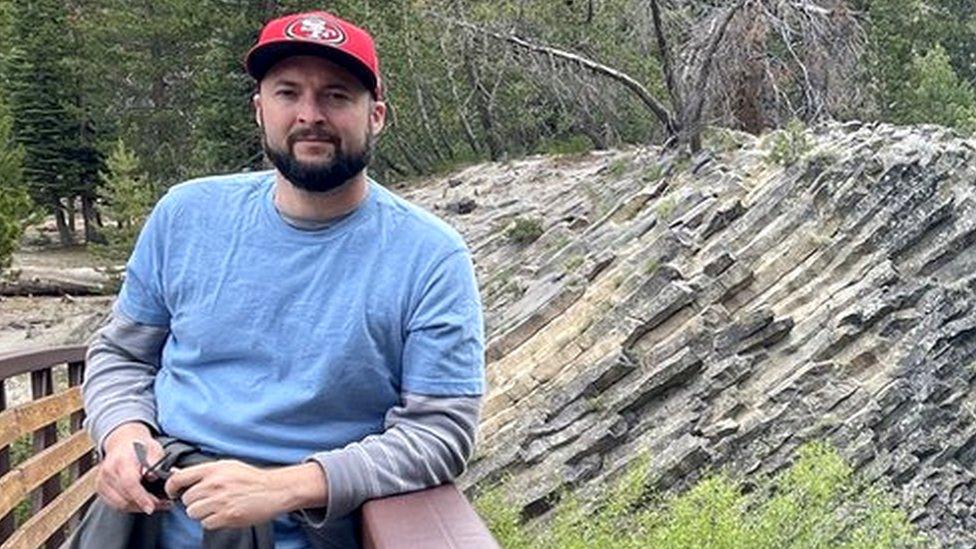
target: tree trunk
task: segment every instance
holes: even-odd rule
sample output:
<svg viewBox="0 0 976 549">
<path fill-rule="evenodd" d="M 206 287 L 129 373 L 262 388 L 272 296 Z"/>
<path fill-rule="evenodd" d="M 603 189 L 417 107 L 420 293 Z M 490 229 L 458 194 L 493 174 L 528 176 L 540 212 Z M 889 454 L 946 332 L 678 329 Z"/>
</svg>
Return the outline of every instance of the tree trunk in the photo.
<svg viewBox="0 0 976 549">
<path fill-rule="evenodd" d="M 417 106 L 420 117 L 421 127 L 427 139 L 429 147 L 436 159 L 436 163 L 445 164 L 448 160 L 437 145 L 437 141 L 428 114 L 424 94 L 419 81 L 414 81 L 414 89 Z M 408 45 L 405 49 L 407 63 L 411 74 L 415 78 L 418 73 L 415 67 L 414 60 L 411 47 Z"/>
<path fill-rule="evenodd" d="M 76 231 L 76 197 L 71 196 L 66 199 L 66 209 L 65 207 L 68 229 L 74 235 Z"/>
<path fill-rule="evenodd" d="M 502 148 L 495 131 L 494 117 L 491 111 L 490 102 L 490 98 L 486 89 L 481 81 L 473 60 L 469 52 L 465 52 L 464 59 L 470 84 L 475 91 L 475 101 L 483 131 L 488 147 L 491 160 L 497 160 L 501 158 Z"/>
<path fill-rule="evenodd" d="M 450 63 L 450 58 L 443 37 L 440 41 L 440 47 L 443 57 L 446 62 L 446 69 L 452 95 L 468 146 L 476 156 L 480 156 L 481 151 L 474 133 L 468 120 L 467 109 L 467 101 L 462 101 L 459 92 L 453 68 Z"/>
<path fill-rule="evenodd" d="M 53 211 L 55 218 L 59 235 L 60 242 L 62 246 L 69 246 L 73 244 L 73 235 L 68 226 L 66 221 L 64 207 L 59 198 L 55 198 L 53 201 Z"/>
<path fill-rule="evenodd" d="M 104 239 L 98 232 L 96 223 L 97 217 L 97 213 L 94 206 L 94 200 L 87 194 L 81 196 L 82 214 L 84 225 L 85 243 L 105 243 Z"/>
</svg>

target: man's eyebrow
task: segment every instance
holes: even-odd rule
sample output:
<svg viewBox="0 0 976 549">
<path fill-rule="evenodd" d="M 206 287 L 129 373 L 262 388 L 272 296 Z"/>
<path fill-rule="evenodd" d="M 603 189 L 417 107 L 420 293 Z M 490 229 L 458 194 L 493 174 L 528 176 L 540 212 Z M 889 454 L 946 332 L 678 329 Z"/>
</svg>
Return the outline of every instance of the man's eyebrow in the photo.
<svg viewBox="0 0 976 549">
<path fill-rule="evenodd" d="M 285 79 L 281 79 L 283 80 L 278 80 L 272 83 L 275 86 L 285 86 L 296 87 L 300 84 L 296 81 Z"/>
<path fill-rule="evenodd" d="M 330 83 L 324 86 L 324 89 L 331 90 L 351 91 L 354 87 L 344 82 L 338 81 L 336 82 Z M 272 86 L 279 87 L 300 87 L 301 83 L 295 80 L 285 79 L 274 81 Z"/>
</svg>

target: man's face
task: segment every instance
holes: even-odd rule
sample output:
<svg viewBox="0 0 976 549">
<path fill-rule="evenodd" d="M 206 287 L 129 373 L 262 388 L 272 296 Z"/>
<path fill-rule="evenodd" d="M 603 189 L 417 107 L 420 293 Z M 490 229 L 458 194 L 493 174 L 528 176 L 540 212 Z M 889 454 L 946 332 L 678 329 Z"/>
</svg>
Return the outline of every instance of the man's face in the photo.
<svg viewBox="0 0 976 549">
<path fill-rule="evenodd" d="M 342 185 L 361 172 L 369 162 L 376 137 L 385 122 L 385 104 L 374 100 L 359 80 L 343 68 L 323 58 L 311 56 L 296 56 L 287 58 L 276 64 L 261 81 L 259 91 L 254 100 L 257 121 L 262 130 L 262 141 L 266 154 L 281 174 L 297 187 L 314 192 L 325 192 Z"/>
</svg>

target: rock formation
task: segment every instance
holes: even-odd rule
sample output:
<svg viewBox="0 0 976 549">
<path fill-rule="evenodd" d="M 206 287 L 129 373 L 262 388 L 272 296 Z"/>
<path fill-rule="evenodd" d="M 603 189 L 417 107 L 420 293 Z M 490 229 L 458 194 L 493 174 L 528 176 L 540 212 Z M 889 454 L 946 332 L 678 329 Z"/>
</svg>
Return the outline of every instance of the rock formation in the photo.
<svg viewBox="0 0 976 549">
<path fill-rule="evenodd" d="M 972 143 L 947 130 L 931 126 L 905 128 L 854 122 L 824 126 L 810 133 L 811 149 L 788 167 L 769 162 L 770 143 L 736 135 L 731 150 L 701 154 L 689 162 L 663 158 L 655 148 L 556 158 L 536 157 L 505 164 L 482 165 L 403 194 L 437 211 L 463 232 L 475 254 L 487 318 L 490 391 L 484 408 L 478 453 L 461 484 L 476 489 L 508 476 L 528 518 L 546 513 L 562 489 L 588 490 L 611 480 L 644 451 L 651 456 L 655 490 L 681 489 L 711 470 L 723 468 L 740 477 L 784 469 L 799 444 L 815 439 L 830 441 L 862 476 L 888 484 L 914 523 L 937 543 L 955 546 L 976 545 L 976 307 L 976 154 Z M 542 234 L 528 245 L 515 243 L 505 231 L 518 218 L 539 220 Z"/>
</svg>

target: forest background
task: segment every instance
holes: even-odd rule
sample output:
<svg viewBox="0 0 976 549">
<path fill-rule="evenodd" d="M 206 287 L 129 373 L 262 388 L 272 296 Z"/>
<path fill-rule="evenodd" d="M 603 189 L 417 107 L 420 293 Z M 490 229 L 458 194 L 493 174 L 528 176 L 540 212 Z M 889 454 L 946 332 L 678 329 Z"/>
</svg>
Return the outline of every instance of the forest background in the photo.
<svg viewBox="0 0 976 549">
<path fill-rule="evenodd" d="M 61 245 L 72 245 L 79 236 L 108 256 L 124 258 L 149 208 L 169 186 L 192 177 L 266 167 L 250 104 L 255 85 L 243 71 L 242 60 L 263 22 L 287 11 L 326 8 L 369 29 L 375 36 L 392 117 L 378 147 L 370 175 L 386 185 L 447 170 L 466 164 L 539 153 L 569 153 L 634 144 L 663 144 L 680 155 L 695 151 L 716 127 L 758 134 L 788 125 L 813 124 L 829 119 L 943 124 L 971 134 L 976 125 L 976 4 L 971 0 L 435 0 L 310 2 L 281 0 L 0 0 L 0 269 L 8 263 L 26 224 L 43 216 L 55 216 Z"/>
</svg>

